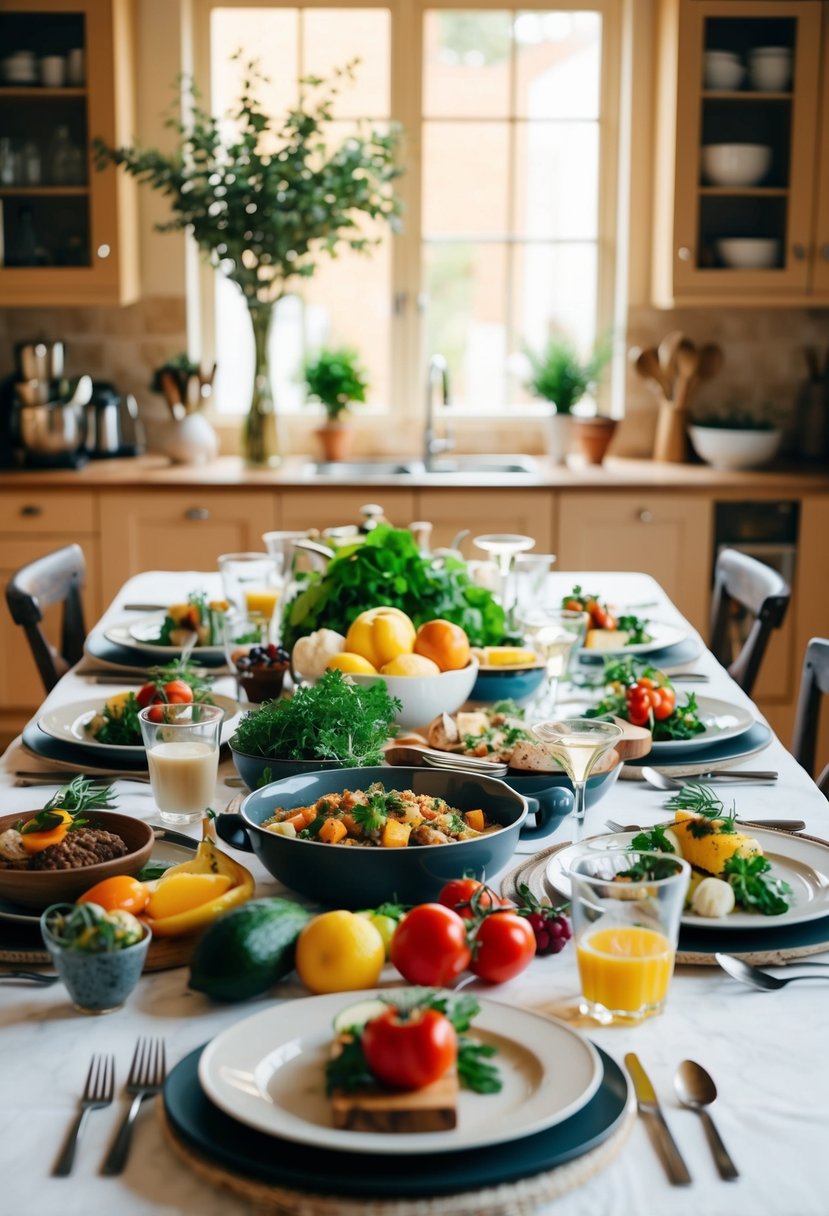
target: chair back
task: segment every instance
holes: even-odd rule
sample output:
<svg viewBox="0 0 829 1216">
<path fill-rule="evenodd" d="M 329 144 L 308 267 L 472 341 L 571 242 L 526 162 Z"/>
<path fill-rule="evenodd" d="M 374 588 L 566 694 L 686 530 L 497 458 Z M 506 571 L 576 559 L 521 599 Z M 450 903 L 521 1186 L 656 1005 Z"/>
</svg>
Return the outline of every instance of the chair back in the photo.
<svg viewBox="0 0 829 1216">
<path fill-rule="evenodd" d="M 763 562 L 732 549 L 724 549 L 717 558 L 712 601 L 710 649 L 745 692 L 750 695 L 756 681 L 772 632 L 782 624 L 791 595 L 790 588 L 781 575 Z M 752 615 L 754 620 L 747 638 L 735 656 L 730 630 L 732 612 L 736 603 Z"/>
<path fill-rule="evenodd" d="M 829 764 L 818 778 L 815 774 L 817 739 L 822 696 L 829 695 L 829 639 L 813 638 L 808 643 L 803 664 L 792 748 L 792 753 L 798 761 L 815 779 L 820 789 L 829 796 Z"/>
<path fill-rule="evenodd" d="M 72 544 L 38 559 L 17 571 L 7 583 L 6 598 L 13 619 L 25 632 L 46 691 L 50 691 L 64 672 L 82 657 L 86 634 L 80 590 L 84 587 L 86 568 L 83 552 L 79 545 Z M 57 603 L 63 604 L 60 648 L 56 649 L 47 639 L 42 629 L 43 609 Z"/>
</svg>

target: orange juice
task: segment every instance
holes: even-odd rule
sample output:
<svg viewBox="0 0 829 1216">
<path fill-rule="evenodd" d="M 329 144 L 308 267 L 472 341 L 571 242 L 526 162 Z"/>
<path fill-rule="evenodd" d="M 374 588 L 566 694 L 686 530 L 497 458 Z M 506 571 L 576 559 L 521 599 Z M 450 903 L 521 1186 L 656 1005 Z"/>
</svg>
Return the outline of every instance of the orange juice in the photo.
<svg viewBox="0 0 829 1216">
<path fill-rule="evenodd" d="M 275 588 L 263 587 L 245 589 L 245 600 L 248 613 L 261 615 L 269 620 L 273 615 L 279 600 L 279 590 Z"/>
<path fill-rule="evenodd" d="M 674 949 L 669 940 L 659 931 L 639 926 L 614 926 L 587 932 L 577 944 L 577 958 L 583 995 L 586 1000 L 611 1011 L 634 1016 L 643 1016 L 657 1008 L 664 1002 L 674 965 Z"/>
</svg>

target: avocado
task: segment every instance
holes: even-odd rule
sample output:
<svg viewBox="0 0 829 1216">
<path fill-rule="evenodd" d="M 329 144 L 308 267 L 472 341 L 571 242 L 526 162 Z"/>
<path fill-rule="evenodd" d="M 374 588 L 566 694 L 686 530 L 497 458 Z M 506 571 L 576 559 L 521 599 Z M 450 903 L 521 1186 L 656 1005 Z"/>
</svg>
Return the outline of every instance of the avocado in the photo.
<svg viewBox="0 0 829 1216">
<path fill-rule="evenodd" d="M 295 902 L 274 897 L 254 900 L 229 911 L 211 925 L 197 943 L 192 956 L 189 986 L 216 1001 L 236 1002 L 260 995 L 289 974 L 294 966 L 296 940 L 301 930 L 311 917 L 311 913 Z"/>
</svg>

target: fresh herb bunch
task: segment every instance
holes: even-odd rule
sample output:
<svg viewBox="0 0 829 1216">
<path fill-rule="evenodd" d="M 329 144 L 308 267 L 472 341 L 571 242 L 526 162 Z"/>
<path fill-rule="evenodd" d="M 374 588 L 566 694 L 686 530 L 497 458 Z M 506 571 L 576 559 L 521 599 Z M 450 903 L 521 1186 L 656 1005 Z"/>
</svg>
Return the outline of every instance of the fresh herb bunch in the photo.
<svg viewBox="0 0 829 1216">
<path fill-rule="evenodd" d="M 459 1082 L 463 1087 L 478 1093 L 496 1093 L 502 1089 L 502 1082 L 496 1066 L 488 1062 L 498 1051 L 493 1045 L 481 1043 L 466 1034 L 480 1010 L 480 1005 L 474 996 L 468 995 L 456 997 L 438 994 L 430 989 L 419 989 L 412 992 L 380 998 L 390 1006 L 410 1013 L 419 1008 L 432 1009 L 445 1015 L 452 1024 L 458 1037 L 457 1072 Z M 336 1089 L 350 1092 L 377 1084 L 366 1063 L 361 1041 L 363 1026 L 349 1028 L 349 1039 L 344 1042 L 342 1052 L 326 1064 L 326 1087 L 329 1094 Z"/>
<path fill-rule="evenodd" d="M 690 830 L 693 836 L 702 837 L 709 834 L 714 830 L 713 823 L 717 824 L 716 830 L 721 834 L 735 833 L 736 808 L 733 803 L 730 812 L 726 810 L 724 804 L 712 789 L 695 782 L 687 782 L 683 789 L 670 797 L 665 804 L 666 809 L 673 811 L 682 810 L 688 811 L 700 816 L 709 822 L 691 826 Z"/>
<path fill-rule="evenodd" d="M 615 880 L 622 880 L 634 882 L 651 882 L 674 876 L 679 871 L 676 862 L 666 857 L 649 856 L 649 857 L 640 856 L 637 860 L 630 865 L 627 869 L 619 871 L 615 876 Z"/>
<path fill-rule="evenodd" d="M 91 780 L 80 775 L 56 792 L 45 805 L 44 810 L 62 809 L 75 814 L 98 809 L 111 809 L 116 805 L 111 799 L 112 790 L 108 785 L 95 783 Z"/>
<path fill-rule="evenodd" d="M 648 852 L 659 852 L 675 854 L 676 850 L 666 834 L 667 829 L 666 825 L 656 825 L 654 828 L 638 833 L 627 846 L 629 851 Z"/>
<path fill-rule="evenodd" d="M 329 422 L 336 422 L 342 414 L 347 413 L 351 403 L 364 403 L 369 384 L 366 372 L 360 364 L 358 352 L 349 348 L 333 349 L 323 348 L 315 358 L 307 361 L 304 367 L 304 377 L 310 401 L 319 401 L 325 409 Z"/>
<path fill-rule="evenodd" d="M 787 911 L 790 905 L 789 897 L 793 894 L 792 888 L 787 882 L 770 874 L 771 866 L 767 858 L 760 854 L 746 857 L 733 856 L 725 863 L 723 875 L 733 889 L 736 902 L 747 909 L 755 909 L 764 915 L 779 915 Z"/>
<path fill-rule="evenodd" d="M 506 634 L 505 613 L 491 592 L 473 583 L 462 560 L 450 557 L 435 559 L 422 555 L 410 531 L 380 524 L 359 544 L 341 549 L 324 572 L 310 571 L 300 592 L 287 604 L 283 618 L 283 644 L 290 650 L 299 637 L 324 627 L 346 635 L 353 620 L 367 607 L 385 605 L 399 608 L 412 618 L 416 626 L 435 618 L 447 619 L 463 628 L 474 646 L 501 644 Z"/>
<path fill-rule="evenodd" d="M 617 628 L 629 634 L 625 645 L 635 645 L 648 643 L 653 640 L 653 636 L 648 632 L 647 627 L 649 622 L 633 614 L 623 614 L 617 617 Z"/>
<path fill-rule="evenodd" d="M 261 707 L 243 716 L 232 739 L 234 749 L 248 755 L 291 760 L 337 760 L 345 768 L 380 764 L 384 744 L 395 731 L 393 720 L 401 702 L 389 695 L 383 680 L 363 688 L 352 683 L 339 670 L 328 670 L 315 685 L 297 689 L 293 697 L 264 703 Z"/>
<path fill-rule="evenodd" d="M 94 735 L 95 741 L 104 744 L 123 747 L 140 745 L 142 739 L 139 716 L 140 709 L 135 694 L 131 692 L 123 703 L 118 706 L 117 712 L 105 704 L 100 712 L 100 718 L 104 720 L 101 725 L 96 727 Z"/>
</svg>

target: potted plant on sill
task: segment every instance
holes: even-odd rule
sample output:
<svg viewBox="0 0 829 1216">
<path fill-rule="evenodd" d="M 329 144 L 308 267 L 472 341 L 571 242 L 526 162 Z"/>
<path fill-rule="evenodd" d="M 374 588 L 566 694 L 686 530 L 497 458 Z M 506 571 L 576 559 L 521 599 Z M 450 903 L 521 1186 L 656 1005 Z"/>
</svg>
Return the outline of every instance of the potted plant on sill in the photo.
<svg viewBox="0 0 829 1216">
<path fill-rule="evenodd" d="M 189 232 L 211 263 L 235 282 L 244 295 L 253 330 L 255 353 L 254 387 L 243 435 L 244 454 L 251 465 L 276 465 L 282 457 L 269 366 L 269 337 L 277 303 L 301 280 L 313 276 L 322 257 L 335 256 L 343 248 L 365 253 L 380 240 L 362 232 L 360 221 L 397 227 L 400 205 L 392 184 L 401 171 L 395 163 L 398 135 L 396 128 L 357 130 L 332 148 L 327 128 L 333 119 L 333 103 L 344 79 L 353 77 L 355 61 L 336 71 L 328 82 L 313 76 L 302 80 L 299 104 L 279 121 L 264 110 L 254 94 L 265 80 L 255 61 L 246 64 L 240 100 L 220 121 L 199 105 L 192 83 L 183 86 L 190 113 L 186 123 L 174 116 L 167 120 L 179 139 L 172 153 L 137 146 L 112 148 L 99 138 L 95 142 L 98 169 L 112 162 L 169 197 L 173 214 L 158 230 Z M 307 90 L 319 90 L 316 102 L 308 102 Z"/>
<path fill-rule="evenodd" d="M 326 462 L 343 460 L 350 449 L 354 433 L 348 421 L 351 404 L 365 402 L 369 383 L 364 368 L 360 365 L 358 351 L 348 348 L 333 349 L 323 348 L 315 358 L 307 361 L 303 369 L 308 401 L 321 402 L 326 414 L 326 423 L 316 430 Z"/>
<path fill-rule="evenodd" d="M 611 355 L 610 342 L 597 342 L 588 358 L 582 359 L 571 341 L 563 337 L 551 337 L 541 352 L 527 351 L 532 371 L 527 386 L 533 394 L 551 403 L 553 407 L 548 434 L 548 453 L 553 463 L 564 463 L 572 442 L 574 420 L 571 412 L 585 394 L 595 388 Z M 607 444 L 615 427 L 615 420 L 605 419 L 607 433 Z"/>
<path fill-rule="evenodd" d="M 705 462 L 718 469 L 742 469 L 759 467 L 772 461 L 778 452 L 784 432 L 776 426 L 771 416 L 771 409 L 766 407 L 758 414 L 744 408 L 732 407 L 720 413 L 713 412 L 694 418 L 688 428 L 688 434 L 695 452 Z"/>
</svg>

